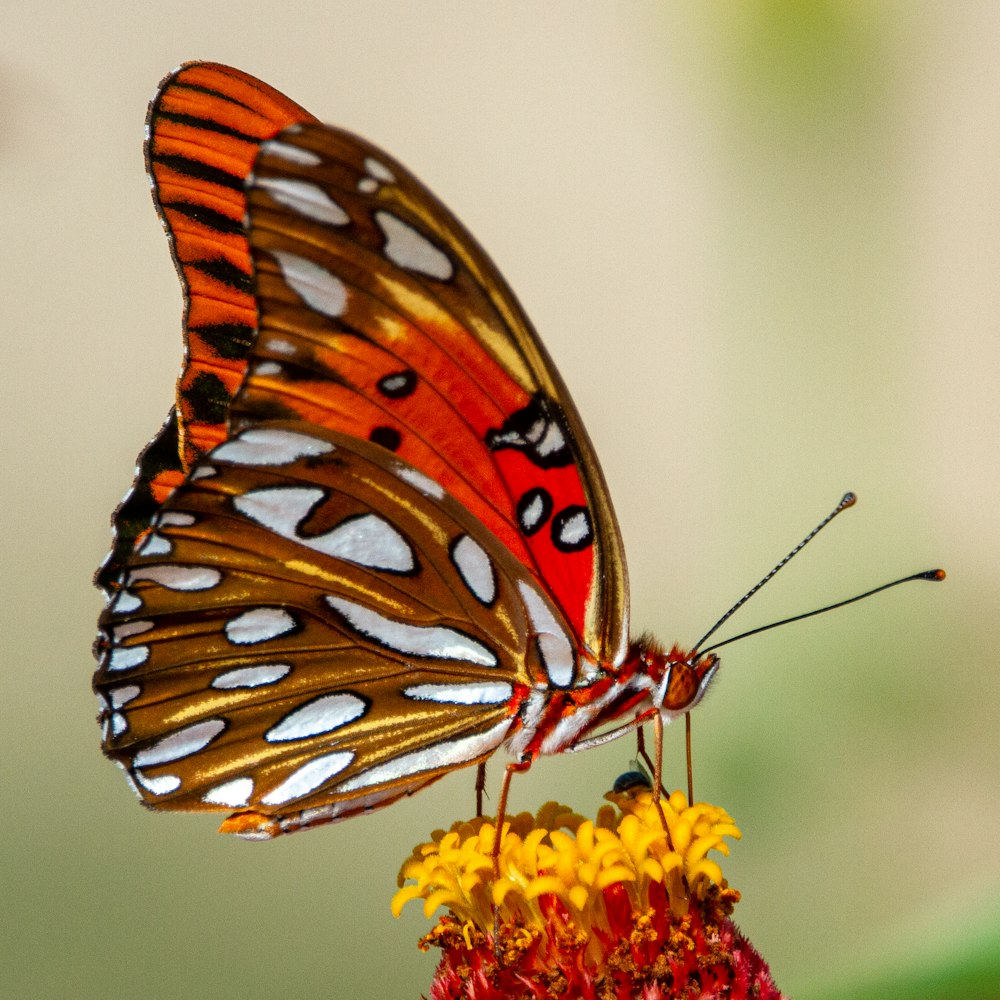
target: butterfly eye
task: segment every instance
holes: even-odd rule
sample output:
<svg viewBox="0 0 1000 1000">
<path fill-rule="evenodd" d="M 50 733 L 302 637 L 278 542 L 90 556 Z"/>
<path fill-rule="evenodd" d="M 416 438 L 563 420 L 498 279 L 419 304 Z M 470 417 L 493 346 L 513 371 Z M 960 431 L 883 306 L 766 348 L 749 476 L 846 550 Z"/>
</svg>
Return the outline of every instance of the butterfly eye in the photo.
<svg viewBox="0 0 1000 1000">
<path fill-rule="evenodd" d="M 693 708 L 701 702 L 718 671 L 720 660 L 715 654 L 707 654 L 698 657 L 691 667 L 697 683 L 697 689 L 695 694 L 687 708 L 688 711 Z"/>
</svg>

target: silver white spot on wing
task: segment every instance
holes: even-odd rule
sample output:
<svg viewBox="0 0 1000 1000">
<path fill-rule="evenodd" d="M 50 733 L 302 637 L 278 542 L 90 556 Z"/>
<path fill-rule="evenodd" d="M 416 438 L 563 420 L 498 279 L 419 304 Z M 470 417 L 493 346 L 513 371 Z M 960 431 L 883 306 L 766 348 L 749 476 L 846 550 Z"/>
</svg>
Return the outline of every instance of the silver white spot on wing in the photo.
<svg viewBox="0 0 1000 1000">
<path fill-rule="evenodd" d="M 136 698 L 141 692 L 141 688 L 137 685 L 124 685 L 108 691 L 108 701 L 99 696 L 99 700 L 102 704 L 102 714 L 108 713 L 102 721 L 102 739 L 119 737 L 128 730 L 128 722 L 124 714 L 117 710 Z"/>
<path fill-rule="evenodd" d="M 408 371 L 388 375 L 384 377 L 379 381 L 378 386 L 383 393 L 392 397 L 405 391 L 412 392 L 412 383 L 415 379 L 413 373 Z"/>
<path fill-rule="evenodd" d="M 141 692 L 140 686 L 134 685 L 125 685 L 109 690 L 108 695 L 111 707 L 115 709 L 119 709 L 138 696 Z"/>
<path fill-rule="evenodd" d="M 402 268 L 442 281 L 448 280 L 454 276 L 454 267 L 449 257 L 426 237 L 412 226 L 391 213 L 382 210 L 374 212 L 374 219 L 387 239 L 383 251 L 388 259 Z"/>
<path fill-rule="evenodd" d="M 544 457 L 557 452 L 566 447 L 566 441 L 562 431 L 557 422 L 553 420 L 547 423 L 544 435 L 541 440 L 536 443 L 536 450 L 538 454 Z"/>
<path fill-rule="evenodd" d="M 270 360 L 257 363 L 254 369 L 254 374 L 258 376 L 267 377 L 279 375 L 283 370 L 281 364 Z"/>
<path fill-rule="evenodd" d="M 470 535 L 463 535 L 452 546 L 450 556 L 463 581 L 471 592 L 483 605 L 490 606 L 496 597 L 496 579 L 494 567 L 488 555 Z"/>
<path fill-rule="evenodd" d="M 416 566 L 415 556 L 411 547 L 402 535 L 386 520 L 375 514 L 366 514 L 345 521 L 329 532 L 308 541 L 309 546 L 334 557 L 338 557 L 367 567 L 402 572 L 412 572 Z"/>
<path fill-rule="evenodd" d="M 157 796 L 164 795 L 177 790 L 181 785 L 181 779 L 174 775 L 162 775 L 154 777 L 147 776 L 136 768 L 132 773 L 134 782 L 152 794 Z"/>
<path fill-rule="evenodd" d="M 199 591 L 211 589 L 221 581 L 222 573 L 214 568 L 182 565 L 154 565 L 137 567 L 129 572 L 129 584 L 145 580 L 175 591 Z"/>
<path fill-rule="evenodd" d="M 385 519 L 375 514 L 367 514 L 348 518 L 326 533 L 314 536 L 303 536 L 298 527 L 325 495 L 322 489 L 303 487 L 268 487 L 249 491 L 233 499 L 233 505 L 238 511 L 282 537 L 294 541 L 320 553 L 371 568 L 410 573 L 416 566 L 414 551 L 400 533 Z"/>
<path fill-rule="evenodd" d="M 262 144 L 262 152 L 269 155 L 273 155 L 292 163 L 305 166 L 317 166 L 322 162 L 320 156 L 312 151 L 275 140 L 271 140 Z"/>
<path fill-rule="evenodd" d="M 251 428 L 217 447 L 212 454 L 214 460 L 238 464 L 278 466 L 292 463 L 303 457 L 315 457 L 333 452 L 334 447 L 331 443 L 312 436 L 278 428 Z"/>
<path fill-rule="evenodd" d="M 256 187 L 264 189 L 277 202 L 307 218 L 322 224 L 342 226 L 350 222 L 349 214 L 317 185 L 306 181 L 281 178 L 257 177 Z"/>
<path fill-rule="evenodd" d="M 395 176 L 390 169 L 374 157 L 369 156 L 364 159 L 364 168 L 374 178 L 384 183 L 394 183 L 396 180 Z"/>
<path fill-rule="evenodd" d="M 253 780 L 248 777 L 240 777 L 215 786 L 207 791 L 202 797 L 202 801 L 209 804 L 214 804 L 233 808 L 242 807 L 247 805 L 253 792 Z"/>
<path fill-rule="evenodd" d="M 358 180 L 357 189 L 364 194 L 373 194 L 378 190 L 379 184 L 374 178 L 366 176 Z"/>
<path fill-rule="evenodd" d="M 272 607 L 261 607 L 244 612 L 227 622 L 223 628 L 229 641 L 238 645 L 256 644 L 276 638 L 294 629 L 297 623 L 294 617 L 284 609 Z"/>
<path fill-rule="evenodd" d="M 431 701 L 444 704 L 477 705 L 503 704 L 509 701 L 513 695 L 512 685 L 504 682 L 471 682 L 451 684 L 422 684 L 404 688 L 403 693 L 406 697 L 420 701 Z"/>
<path fill-rule="evenodd" d="M 128 647 L 113 648 L 107 658 L 105 669 L 110 672 L 130 670 L 142 665 L 148 659 L 150 651 L 148 646 L 140 645 Z"/>
<path fill-rule="evenodd" d="M 156 518 L 156 522 L 157 526 L 176 526 L 183 527 L 192 526 L 196 521 L 195 516 L 189 513 L 180 511 L 166 511 L 159 514 Z"/>
<path fill-rule="evenodd" d="M 214 467 L 206 465 L 198 465 L 192 472 L 189 477 L 192 481 L 200 479 L 212 477 L 216 475 L 217 471 Z"/>
<path fill-rule="evenodd" d="M 162 738 L 147 748 L 136 753 L 133 762 L 136 767 L 149 767 L 182 759 L 202 750 L 218 736 L 227 727 L 223 719 L 210 719 L 187 726 Z"/>
<path fill-rule="evenodd" d="M 401 755 L 384 763 L 367 769 L 336 786 L 335 791 L 339 793 L 365 788 L 380 783 L 394 781 L 419 772 L 467 764 L 491 751 L 500 744 L 512 725 L 512 719 L 505 719 L 500 723 L 483 733 L 450 741 L 443 742 Z"/>
<path fill-rule="evenodd" d="M 144 633 L 153 628 L 154 624 L 152 621 L 144 620 L 134 620 L 113 626 L 112 631 L 112 638 L 115 643 L 119 642 L 123 639 L 131 636 Z"/>
<path fill-rule="evenodd" d="M 273 664 L 262 664 L 254 666 L 234 669 L 218 675 L 212 680 L 211 685 L 214 689 L 225 690 L 244 688 L 253 688 L 273 684 L 282 679 L 291 671 L 291 666 L 287 664 L 277 663 Z"/>
<path fill-rule="evenodd" d="M 267 349 L 276 353 L 288 356 L 294 355 L 296 351 L 294 344 L 281 338 L 270 337 L 266 345 Z"/>
<path fill-rule="evenodd" d="M 391 619 L 363 606 L 343 598 L 326 595 L 325 600 L 330 606 L 347 620 L 351 627 L 384 647 L 406 654 L 465 661 L 485 666 L 497 666 L 497 657 L 489 649 L 469 636 L 444 626 L 416 626 Z"/>
<path fill-rule="evenodd" d="M 575 656 L 573 645 L 555 619 L 548 605 L 538 592 L 524 580 L 518 582 L 518 587 L 534 633 L 537 637 L 538 648 L 551 684 L 556 687 L 565 688 L 571 685 L 574 678 Z"/>
<path fill-rule="evenodd" d="M 363 716 L 368 708 L 364 700 L 350 693 L 335 693 L 321 696 L 293 710 L 266 732 L 264 737 L 269 743 L 303 739 L 333 731 Z"/>
<path fill-rule="evenodd" d="M 445 492 L 442 486 L 433 479 L 413 467 L 399 463 L 393 468 L 398 477 L 425 495 L 435 499 L 443 499 Z"/>
<path fill-rule="evenodd" d="M 525 534 L 533 534 L 543 520 L 545 513 L 545 504 L 542 493 L 535 493 L 527 504 L 520 512 L 520 525 Z"/>
<path fill-rule="evenodd" d="M 354 753 L 349 751 L 337 751 L 314 758 L 294 771 L 282 783 L 262 797 L 260 801 L 266 805 L 282 805 L 290 801 L 307 795 L 320 786 L 330 778 L 347 768 L 354 759 Z"/>
<path fill-rule="evenodd" d="M 302 299 L 311 308 L 331 318 L 338 318 L 343 314 L 347 303 L 347 288 L 343 281 L 329 271 L 307 258 L 286 251 L 270 250 L 270 254 L 277 261 L 286 282 Z"/>
<path fill-rule="evenodd" d="M 172 544 L 167 538 L 155 532 L 152 532 L 145 537 L 137 550 L 138 556 L 145 556 L 168 555 L 172 550 Z"/>
<path fill-rule="evenodd" d="M 578 510 L 560 523 L 558 531 L 559 540 L 564 546 L 574 547 L 590 537 L 591 531 L 589 518 L 585 510 Z"/>
<path fill-rule="evenodd" d="M 110 612 L 116 614 L 124 614 L 139 610 L 142 606 L 142 600 L 134 594 L 126 589 L 121 589 L 111 602 L 109 606 Z"/>
</svg>

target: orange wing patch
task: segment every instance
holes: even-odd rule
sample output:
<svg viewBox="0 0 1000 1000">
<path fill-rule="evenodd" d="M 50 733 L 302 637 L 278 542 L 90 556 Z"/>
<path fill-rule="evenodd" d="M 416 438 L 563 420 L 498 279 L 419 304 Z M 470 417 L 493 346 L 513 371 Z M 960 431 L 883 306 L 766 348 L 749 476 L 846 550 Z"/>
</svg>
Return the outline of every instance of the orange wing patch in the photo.
<svg viewBox="0 0 1000 1000">
<path fill-rule="evenodd" d="M 229 403 L 245 375 L 246 359 L 256 330 L 257 316 L 252 290 L 250 249 L 241 223 L 247 206 L 243 186 L 261 144 L 292 123 L 316 120 L 301 107 L 261 81 L 232 68 L 210 63 L 193 63 L 181 67 L 162 82 L 148 109 L 145 155 L 155 203 L 166 230 L 184 294 L 185 364 L 177 386 L 177 402 L 160 431 L 140 455 L 134 484 L 112 517 L 114 546 L 96 576 L 96 583 L 109 593 L 116 590 L 124 559 L 166 498 L 179 485 L 198 457 L 226 437 Z"/>
</svg>

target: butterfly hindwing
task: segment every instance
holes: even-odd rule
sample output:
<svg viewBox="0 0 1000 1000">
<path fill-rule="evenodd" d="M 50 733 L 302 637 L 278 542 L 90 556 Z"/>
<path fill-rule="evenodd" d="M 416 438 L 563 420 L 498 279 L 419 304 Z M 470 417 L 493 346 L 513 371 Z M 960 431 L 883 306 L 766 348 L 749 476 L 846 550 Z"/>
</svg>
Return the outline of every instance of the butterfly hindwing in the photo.
<svg viewBox="0 0 1000 1000">
<path fill-rule="evenodd" d="M 167 500 L 125 571 L 118 594 L 103 616 L 101 664 L 94 684 L 102 701 L 106 752 L 125 767 L 146 804 L 158 808 L 209 810 L 244 808 L 286 828 L 339 818 L 413 791 L 456 767 L 479 762 L 517 729 L 519 709 L 532 692 L 573 685 L 577 661 L 568 627 L 516 558 L 435 482 L 380 447 L 297 422 L 257 425 L 234 436 L 201 461 L 188 481 Z"/>
</svg>

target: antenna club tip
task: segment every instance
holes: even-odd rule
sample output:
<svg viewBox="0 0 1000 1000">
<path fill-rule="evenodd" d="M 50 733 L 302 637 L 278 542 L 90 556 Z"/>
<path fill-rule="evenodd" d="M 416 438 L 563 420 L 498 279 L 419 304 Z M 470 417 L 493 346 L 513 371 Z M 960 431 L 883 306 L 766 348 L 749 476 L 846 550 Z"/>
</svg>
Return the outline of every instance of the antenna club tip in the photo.
<svg viewBox="0 0 1000 1000">
<path fill-rule="evenodd" d="M 858 499 L 857 494 L 852 491 L 848 491 L 842 498 L 839 505 L 839 509 L 845 509 L 854 506 Z"/>
<path fill-rule="evenodd" d="M 924 575 L 925 578 L 932 581 L 943 581 L 946 577 L 946 572 L 942 569 L 938 568 L 933 570 L 927 571 Z"/>
</svg>

